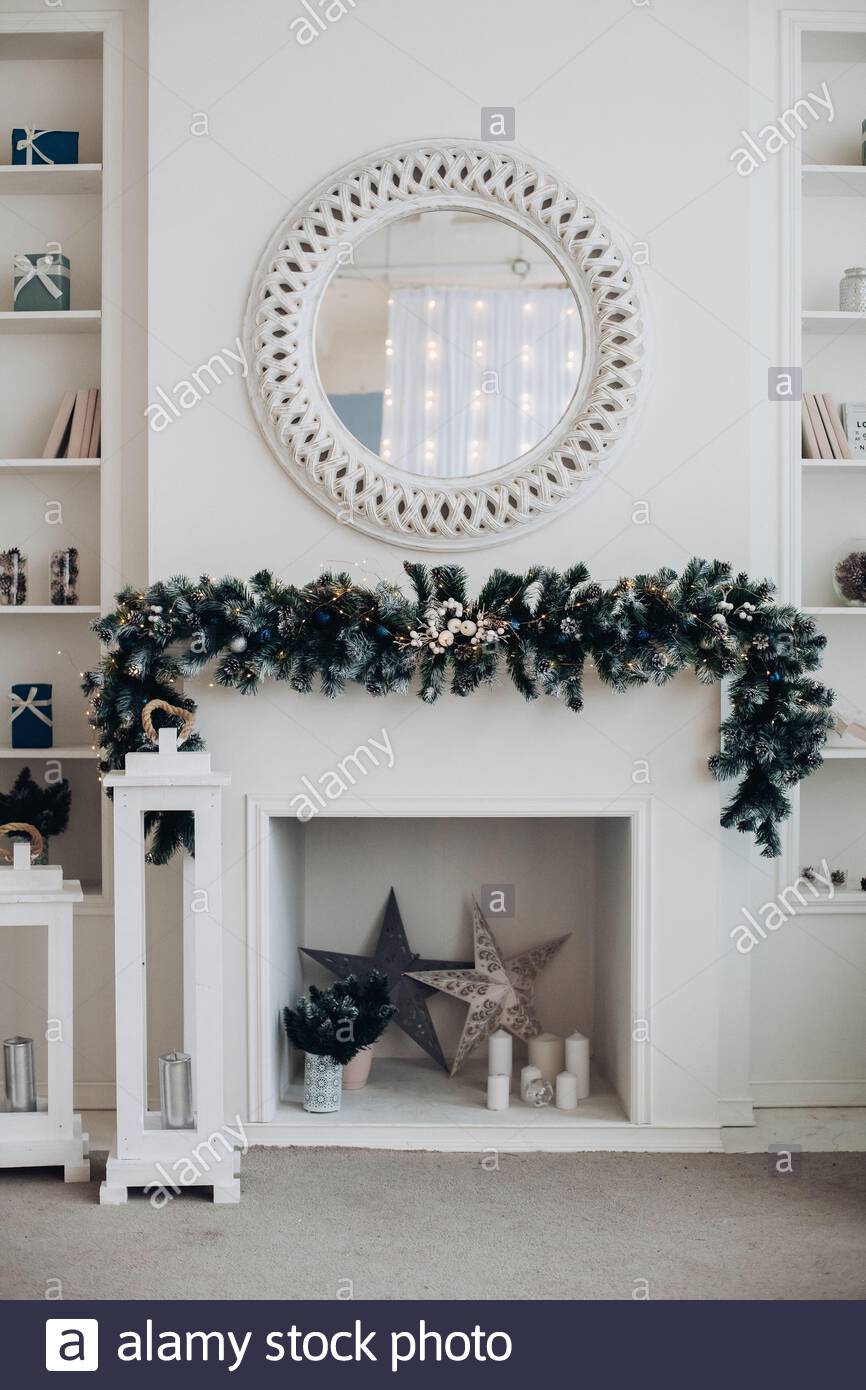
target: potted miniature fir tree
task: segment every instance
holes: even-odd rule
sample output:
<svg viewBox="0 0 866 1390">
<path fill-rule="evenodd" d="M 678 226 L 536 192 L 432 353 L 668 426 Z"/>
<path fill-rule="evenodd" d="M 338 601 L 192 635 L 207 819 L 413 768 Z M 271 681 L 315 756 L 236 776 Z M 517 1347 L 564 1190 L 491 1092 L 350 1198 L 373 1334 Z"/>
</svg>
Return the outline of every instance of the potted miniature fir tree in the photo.
<svg viewBox="0 0 866 1390">
<path fill-rule="evenodd" d="M 361 1053 L 367 1052 L 383 1031 L 395 1010 L 389 999 L 387 979 L 375 970 L 362 982 L 350 976 L 324 991 L 312 986 L 308 995 L 300 998 L 294 1009 L 286 1008 L 283 1012 L 283 1023 L 291 1043 L 305 1054 L 304 1091 L 304 1109 L 321 1114 L 340 1109 L 343 1068 Z M 364 1085 L 365 1077 L 359 1083 L 356 1079 L 352 1088 Z"/>
<path fill-rule="evenodd" d="M 35 826 L 42 836 L 45 843 L 40 860 L 47 863 L 49 838 L 64 833 L 68 824 L 71 800 L 70 784 L 67 779 L 41 786 L 31 777 L 30 767 L 23 767 L 9 792 L 0 792 L 0 824 L 18 824 Z M 28 839 L 26 831 L 8 831 L 9 839 Z"/>
</svg>

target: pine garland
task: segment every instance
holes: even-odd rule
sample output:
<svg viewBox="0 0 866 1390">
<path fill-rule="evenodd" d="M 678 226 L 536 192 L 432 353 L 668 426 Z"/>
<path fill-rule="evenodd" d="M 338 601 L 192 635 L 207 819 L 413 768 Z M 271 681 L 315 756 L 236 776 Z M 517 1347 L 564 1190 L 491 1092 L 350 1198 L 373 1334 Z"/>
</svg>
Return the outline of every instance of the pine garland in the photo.
<svg viewBox="0 0 866 1390">
<path fill-rule="evenodd" d="M 91 722 L 100 737 L 102 771 L 122 768 L 125 754 L 149 747 L 141 727 L 141 710 L 154 697 L 195 711 L 194 701 L 178 692 L 178 681 L 198 675 L 215 660 L 217 683 L 252 695 L 267 678 L 285 681 L 297 692 L 310 693 L 317 679 L 322 693 L 333 698 L 354 682 L 373 695 L 406 694 L 417 677 L 421 699 L 432 704 L 446 688 L 461 697 L 495 681 L 503 665 L 519 693 L 529 700 L 545 693 L 578 712 L 583 706 L 583 670 L 593 664 L 600 681 L 619 692 L 650 683 L 661 685 L 688 667 L 707 685 L 730 679 L 731 708 L 721 727 L 721 749 L 708 760 L 716 779 L 740 779 L 720 823 L 753 835 L 767 858 L 781 851 L 777 825 L 790 813 L 789 789 L 818 768 L 831 719 L 832 692 L 806 674 L 819 668 L 826 639 L 798 608 L 775 604 L 770 581 L 755 582 L 723 562 L 692 559 L 679 576 L 670 569 L 620 580 L 608 590 L 591 581 L 583 563 L 561 572 L 538 567 L 523 575 L 494 570 L 475 600 L 469 596 L 461 567 L 406 564 L 413 590 L 411 597 L 390 583 L 358 584 L 346 573 L 326 573 L 301 588 L 283 584 L 264 570 L 250 580 L 178 577 L 155 584 L 145 593 L 123 590 L 116 611 L 92 624 L 107 650 L 98 668 L 85 677 Z M 150 858 L 165 863 L 180 845 L 192 848 L 190 818 L 183 812 L 152 816 Z M 183 747 L 200 750 L 202 738 L 195 732 Z"/>
</svg>

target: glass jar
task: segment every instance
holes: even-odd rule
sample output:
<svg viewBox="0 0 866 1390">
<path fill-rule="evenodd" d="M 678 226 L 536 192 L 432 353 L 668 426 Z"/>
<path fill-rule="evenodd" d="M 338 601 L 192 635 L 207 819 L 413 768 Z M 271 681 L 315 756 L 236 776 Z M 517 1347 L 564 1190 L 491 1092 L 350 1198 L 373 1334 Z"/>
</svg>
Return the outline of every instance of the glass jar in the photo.
<svg viewBox="0 0 866 1390">
<path fill-rule="evenodd" d="M 833 576 L 833 585 L 836 596 L 841 604 L 847 606 L 866 606 L 866 539 L 848 540 L 840 549 L 839 556 L 834 565 Z"/>
<path fill-rule="evenodd" d="M 866 267 L 852 267 L 845 270 L 844 275 L 840 283 L 840 310 L 852 312 L 866 312 Z"/>
</svg>

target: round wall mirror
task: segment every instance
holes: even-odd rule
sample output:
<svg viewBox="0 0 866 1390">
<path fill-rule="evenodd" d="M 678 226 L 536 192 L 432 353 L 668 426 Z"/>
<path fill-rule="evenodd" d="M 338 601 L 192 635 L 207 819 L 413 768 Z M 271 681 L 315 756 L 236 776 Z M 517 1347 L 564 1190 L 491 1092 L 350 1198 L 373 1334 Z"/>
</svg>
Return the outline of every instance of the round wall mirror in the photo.
<svg viewBox="0 0 866 1390">
<path fill-rule="evenodd" d="M 645 377 L 644 308 L 639 280 L 627 252 L 598 208 L 553 172 L 503 147 L 433 140 L 379 151 L 328 176 L 286 216 L 263 252 L 252 286 L 244 331 L 251 365 L 246 381 L 261 429 L 275 455 L 297 485 L 345 524 L 417 550 L 491 545 L 557 514 L 612 455 L 633 418 Z"/>
<path fill-rule="evenodd" d="M 335 413 L 357 441 L 393 467 L 430 478 L 470 477 L 497 468 L 528 453 L 561 422 L 576 392 L 583 361 L 583 335 L 578 303 L 557 264 L 533 237 L 506 222 L 478 212 L 439 210 L 415 213 L 390 223 L 358 244 L 350 261 L 339 266 L 323 297 L 317 324 L 316 359 L 321 383 Z"/>
</svg>

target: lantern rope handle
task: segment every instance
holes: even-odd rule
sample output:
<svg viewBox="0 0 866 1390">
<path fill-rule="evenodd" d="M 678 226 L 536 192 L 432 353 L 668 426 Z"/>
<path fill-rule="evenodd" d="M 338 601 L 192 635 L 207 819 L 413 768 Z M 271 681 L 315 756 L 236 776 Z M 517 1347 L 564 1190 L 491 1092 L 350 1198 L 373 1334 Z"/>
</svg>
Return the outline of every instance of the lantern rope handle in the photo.
<svg viewBox="0 0 866 1390">
<path fill-rule="evenodd" d="M 182 722 L 182 727 L 178 732 L 178 746 L 182 745 L 189 737 L 195 726 L 195 718 L 192 712 L 161 699 L 153 699 L 144 706 L 141 716 L 142 725 L 146 736 L 153 745 L 158 745 L 158 733 L 152 722 L 152 711 L 161 710 L 167 714 L 178 717 Z"/>
<path fill-rule="evenodd" d="M 26 834 L 31 839 L 31 860 L 35 861 L 39 859 L 43 852 L 45 845 L 44 839 L 37 826 L 24 822 L 8 822 L 0 826 L 0 835 Z M 0 847 L 0 863 L 12 863 L 14 857 L 12 852 L 7 849 Z"/>
</svg>

